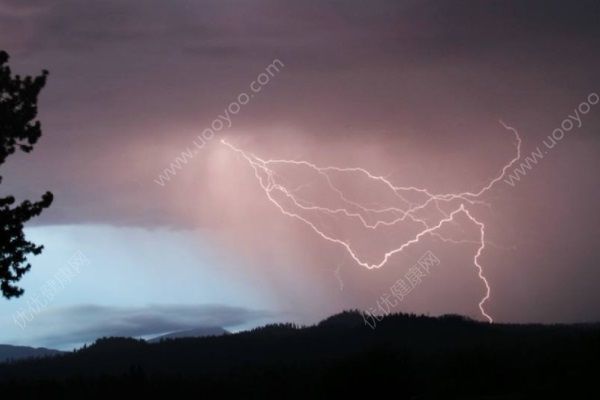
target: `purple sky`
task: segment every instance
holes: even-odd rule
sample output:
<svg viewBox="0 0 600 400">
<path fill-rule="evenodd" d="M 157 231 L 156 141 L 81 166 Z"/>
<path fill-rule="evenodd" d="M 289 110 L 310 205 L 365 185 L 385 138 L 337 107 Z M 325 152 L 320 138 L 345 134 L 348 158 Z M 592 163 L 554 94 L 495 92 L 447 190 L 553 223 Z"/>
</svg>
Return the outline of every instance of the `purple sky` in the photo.
<svg viewBox="0 0 600 400">
<path fill-rule="evenodd" d="M 32 154 L 14 156 L 2 168 L 2 193 L 15 193 L 22 198 L 35 198 L 48 189 L 55 193 L 55 203 L 31 227 L 33 237 L 46 245 L 46 254 L 33 260 L 33 273 L 22 282 L 28 291 L 21 299 L 0 304 L 0 318 L 10 326 L 14 310 L 27 306 L 27 297 L 73 252 L 82 248 L 93 262 L 53 303 L 23 339 L 44 344 L 62 334 L 52 330 L 50 315 L 80 316 L 83 305 L 146 310 L 152 304 L 198 305 L 204 312 L 219 313 L 221 308 L 205 308 L 205 304 L 247 308 L 231 326 L 246 326 L 267 315 L 307 322 L 346 308 L 369 308 L 425 252 L 432 249 L 442 263 L 397 310 L 432 313 L 462 313 L 479 319 L 477 304 L 483 289 L 472 264 L 474 246 L 449 246 L 428 238 L 377 271 L 368 271 L 353 263 L 340 247 L 323 241 L 304 225 L 281 214 L 267 201 L 248 165 L 218 143 L 223 137 L 264 158 L 304 159 L 322 165 L 364 167 L 401 185 L 413 185 L 439 192 L 473 190 L 488 181 L 514 153 L 514 139 L 497 121 L 501 119 L 517 129 L 523 140 L 523 155 L 530 155 L 591 93 L 600 93 L 600 3 L 593 1 L 505 1 L 501 2 L 443 1 L 116 1 L 0 0 L 0 48 L 10 52 L 13 71 L 31 75 L 48 68 L 51 76 L 39 102 L 44 134 Z M 481 256 L 493 291 L 488 307 L 498 321 L 583 321 L 599 319 L 599 215 L 600 105 L 595 105 L 515 187 L 502 182 L 483 198 L 492 205 L 474 210 L 486 224 L 488 239 L 498 245 Z M 276 58 L 285 64 L 231 120 L 231 127 L 218 132 L 163 188 L 153 180 L 244 91 Z M 356 236 L 365 254 L 403 232 L 392 232 L 384 238 Z M 358 179 L 347 183 L 349 190 L 384 196 Z M 65 344 L 89 340 L 65 331 Z M 19 330 L 0 336 L 0 342 L 13 341 Z M 341 291 L 334 271 L 339 264 L 344 287 Z M 186 276 L 163 291 L 160 283 Z M 132 284 L 129 276 L 137 276 L 141 283 Z M 307 178 L 294 172 L 293 179 Z"/>
</svg>

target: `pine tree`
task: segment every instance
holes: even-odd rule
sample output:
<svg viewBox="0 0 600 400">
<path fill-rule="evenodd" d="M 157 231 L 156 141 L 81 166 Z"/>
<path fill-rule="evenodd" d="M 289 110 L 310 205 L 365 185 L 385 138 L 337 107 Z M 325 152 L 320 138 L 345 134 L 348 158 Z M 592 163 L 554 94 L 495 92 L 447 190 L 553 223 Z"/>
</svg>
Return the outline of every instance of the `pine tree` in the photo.
<svg viewBox="0 0 600 400">
<path fill-rule="evenodd" d="M 0 165 L 4 163 L 9 155 L 13 154 L 17 149 L 29 153 L 41 135 L 41 127 L 40 122 L 36 120 L 38 96 L 45 84 L 48 72 L 44 70 L 41 75 L 34 77 L 29 76 L 23 77 L 17 75 L 13 77 L 10 69 L 7 64 L 9 57 L 6 52 L 0 50 Z M 3 296 L 7 298 L 17 297 L 23 294 L 23 290 L 15 285 L 32 266 L 26 261 L 29 254 L 39 255 L 44 247 L 27 241 L 23 231 L 25 222 L 38 215 L 53 202 L 53 194 L 47 191 L 38 202 L 33 202 L 26 200 L 16 206 L 14 196 L 0 197 L 0 288 Z"/>
</svg>

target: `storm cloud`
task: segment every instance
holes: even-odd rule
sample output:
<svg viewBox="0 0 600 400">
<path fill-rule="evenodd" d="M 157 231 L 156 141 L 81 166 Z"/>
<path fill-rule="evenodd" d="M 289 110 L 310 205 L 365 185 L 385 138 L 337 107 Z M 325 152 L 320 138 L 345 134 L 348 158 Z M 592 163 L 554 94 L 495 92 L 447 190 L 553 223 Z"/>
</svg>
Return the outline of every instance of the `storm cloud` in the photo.
<svg viewBox="0 0 600 400">
<path fill-rule="evenodd" d="M 49 82 L 41 97 L 40 112 L 44 133 L 34 152 L 13 157 L 4 168 L 2 189 L 30 199 L 52 189 L 56 202 L 36 223 L 44 226 L 98 224 L 149 229 L 205 230 L 217 248 L 245 259 L 249 271 L 282 299 L 276 307 L 303 309 L 316 318 L 343 308 L 368 306 L 425 251 L 435 247 L 444 269 L 405 304 L 408 310 L 437 313 L 456 312 L 473 315 L 482 288 L 472 269 L 472 249 L 439 248 L 431 241 L 399 258 L 390 268 L 372 273 L 353 265 L 339 248 L 323 242 L 303 225 L 279 214 L 266 199 L 248 166 L 218 143 L 222 137 L 262 157 L 307 159 L 321 165 L 360 166 L 386 176 L 399 184 L 424 186 L 436 193 L 476 188 L 494 176 L 514 151 L 513 139 L 497 121 L 503 119 L 522 134 L 524 155 L 536 149 L 591 92 L 600 93 L 599 6 L 598 1 L 413 1 L 169 1 L 0 1 L 0 46 L 11 53 L 11 67 L 20 73 L 38 73 L 43 67 L 50 70 Z M 484 199 L 493 206 L 477 210 L 488 224 L 487 237 L 499 246 L 486 249 L 485 261 L 495 296 L 489 307 L 501 321 L 576 321 L 598 318 L 597 259 L 600 140 L 600 112 L 593 108 L 574 131 L 516 186 L 501 185 Z M 163 188 L 155 179 L 276 58 L 286 65 L 231 121 L 231 127 L 220 132 Z M 345 289 L 340 293 L 332 270 L 341 263 Z"/>
</svg>

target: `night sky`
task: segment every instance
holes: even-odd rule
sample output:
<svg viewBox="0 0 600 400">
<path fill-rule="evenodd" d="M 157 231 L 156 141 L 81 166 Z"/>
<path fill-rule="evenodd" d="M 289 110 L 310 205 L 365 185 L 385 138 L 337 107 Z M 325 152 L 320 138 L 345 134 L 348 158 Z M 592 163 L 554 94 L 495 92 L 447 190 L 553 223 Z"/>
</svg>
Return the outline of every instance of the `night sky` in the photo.
<svg viewBox="0 0 600 400">
<path fill-rule="evenodd" d="M 56 195 L 53 205 L 27 227 L 28 238 L 46 247 L 42 255 L 31 258 L 32 270 L 21 282 L 26 291 L 22 298 L 0 301 L 0 343 L 70 348 L 104 335 L 146 336 L 211 324 L 237 331 L 272 321 L 311 323 L 343 309 L 370 307 L 429 250 L 441 261 L 395 310 L 439 315 L 453 312 L 484 320 L 477 306 L 485 291 L 473 263 L 477 243 L 447 243 L 428 235 L 378 269 L 363 268 L 340 246 L 323 239 L 304 223 L 281 213 L 266 197 L 251 167 L 241 156 L 221 143 L 222 139 L 262 159 L 304 160 L 320 166 L 361 167 L 400 186 L 416 186 L 438 193 L 475 191 L 489 183 L 516 154 L 515 136 L 498 121 L 514 128 L 522 140 L 521 161 L 540 148 L 545 155 L 517 182 L 498 181 L 470 210 L 485 226 L 487 245 L 480 259 L 492 292 L 485 309 L 499 322 L 575 322 L 600 320 L 599 219 L 600 123 L 600 3 L 596 1 L 259 1 L 158 1 L 0 0 L 0 49 L 7 50 L 14 73 L 35 75 L 45 68 L 51 72 L 39 105 L 43 134 L 33 153 L 13 155 L 2 168 L 1 195 L 15 194 L 18 199 L 37 199 L 48 189 Z M 346 239 L 370 262 L 414 233 L 414 227 L 400 226 L 373 235 L 338 218 L 315 219 L 327 229 Z M 13 322 L 15 313 L 28 307 L 43 286 L 76 254 L 83 254 L 87 260 L 24 329 Z M 290 187 L 321 205 L 332 201 L 316 175 L 302 166 L 283 167 L 278 171 Z M 393 204 L 384 188 L 358 175 L 335 176 L 345 193 L 375 207 Z M 448 236 L 478 240 L 477 228 L 463 217 L 448 227 Z M 166 181 L 158 178 L 188 148 L 194 155 Z M 546 146 L 553 134 L 555 146 Z"/>
</svg>

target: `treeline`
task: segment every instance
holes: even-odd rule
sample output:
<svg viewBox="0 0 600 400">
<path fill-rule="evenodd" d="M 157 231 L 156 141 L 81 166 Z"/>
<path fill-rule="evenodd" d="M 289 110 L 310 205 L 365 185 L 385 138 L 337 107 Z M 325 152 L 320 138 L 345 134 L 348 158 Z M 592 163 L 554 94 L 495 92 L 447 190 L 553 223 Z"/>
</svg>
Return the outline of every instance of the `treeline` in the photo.
<svg viewBox="0 0 600 400">
<path fill-rule="evenodd" d="M 86 348 L 56 357 L 23 361 L 0 365 L 0 390 L 4 395 L 31 398 L 49 394 L 66 398 L 102 398 L 115 393 L 143 396 L 177 396 L 261 398 L 329 398 L 386 395 L 401 399 L 488 399 L 553 398 L 562 394 L 567 398 L 593 390 L 600 368 L 600 326 L 596 324 L 564 325 L 516 325 L 480 323 L 457 316 L 434 317 L 400 314 L 387 316 L 373 329 L 365 325 L 359 312 L 345 312 L 329 318 L 314 326 L 302 327 L 290 324 L 270 325 L 247 332 L 217 337 L 175 339 L 153 344 L 129 338 L 105 338 Z"/>
</svg>

